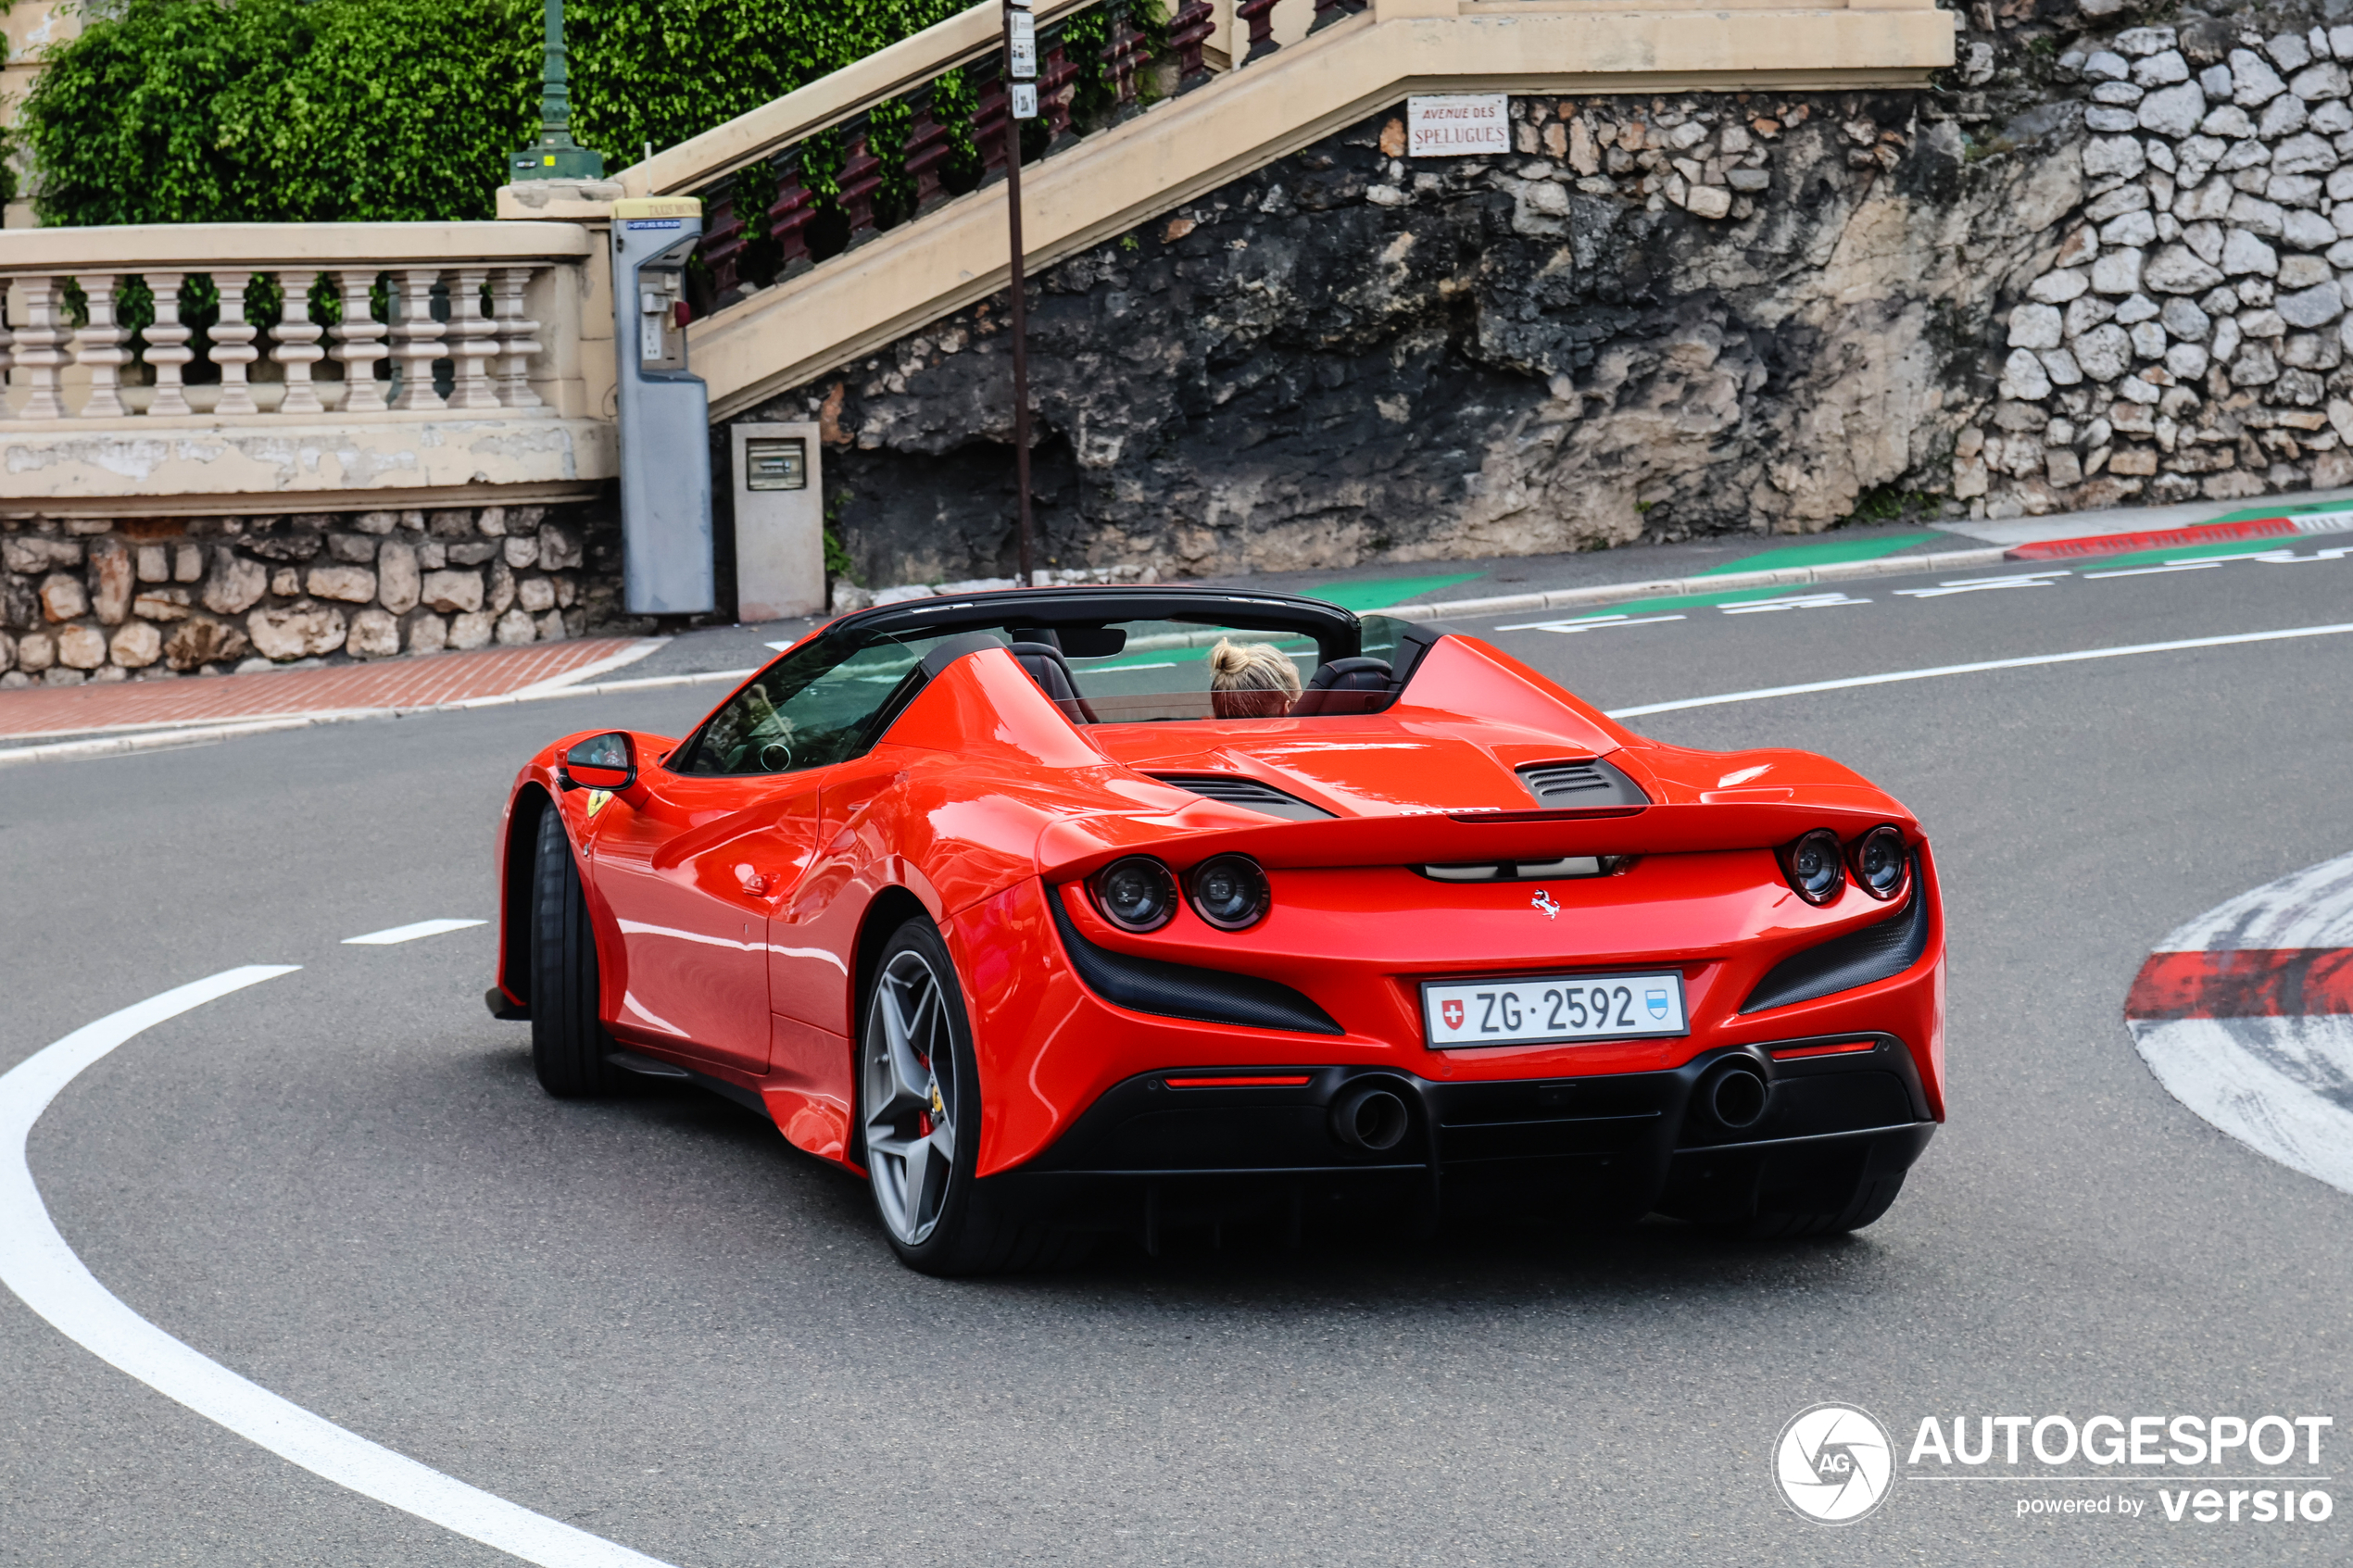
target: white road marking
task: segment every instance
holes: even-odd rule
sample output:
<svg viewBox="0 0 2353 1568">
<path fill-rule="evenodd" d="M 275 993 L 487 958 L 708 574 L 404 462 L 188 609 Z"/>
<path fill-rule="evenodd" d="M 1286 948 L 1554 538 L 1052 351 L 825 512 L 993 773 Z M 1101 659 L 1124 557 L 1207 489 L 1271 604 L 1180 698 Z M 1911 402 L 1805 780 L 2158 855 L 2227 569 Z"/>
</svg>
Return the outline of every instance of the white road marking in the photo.
<svg viewBox="0 0 2353 1568">
<path fill-rule="evenodd" d="M 2083 573 L 2083 580 L 2088 581 L 2210 570 L 2225 564 L 2223 560 L 2208 559 L 2192 562 L 2172 562 L 2150 567 Z"/>
<path fill-rule="evenodd" d="M 0 1282 L 67 1337 L 167 1397 L 278 1455 L 333 1483 L 544 1568 L 666 1568 L 653 1559 L 469 1486 L 330 1423 L 219 1364 L 133 1312 L 92 1275 L 57 1231 L 28 1168 L 27 1137 L 44 1110 L 78 1074 L 140 1033 L 203 1004 L 300 967 L 257 965 L 234 969 L 175 988 L 82 1026 L 0 1075 Z"/>
<path fill-rule="evenodd" d="M 2353 623 L 2335 624 L 2127 646 L 1897 671 L 1675 700 L 1610 710 L 1607 717 L 1624 719 L 1672 711 L 1951 676 L 2167 652 L 2313 637 L 2353 633 Z"/>
<path fill-rule="evenodd" d="M 1652 624 L 1686 620 L 1682 613 L 1636 618 L 1617 615 L 1518 624 L 1497 627 L 1496 631 L 1537 630 L 1567 634 L 1593 630 Z"/>
<path fill-rule="evenodd" d="M 1870 604 L 1871 599 L 1853 597 L 1837 589 L 1820 593 L 1780 596 L 1776 598 L 1724 604 L 1718 607 L 1724 614 L 1745 614 Z"/>
<path fill-rule="evenodd" d="M 1896 589 L 1893 591 L 1898 597 L 1931 598 L 1967 593 L 2015 588 L 2036 588 L 2055 586 L 2055 579 L 2073 575 L 2070 571 L 2057 570 L 1996 577 L 1945 581 L 1931 588 Z"/>
<path fill-rule="evenodd" d="M 343 939 L 343 945 L 385 946 L 398 944 L 459 930 L 484 925 L 487 922 L 478 919 L 454 919 L 444 918 L 424 921 Z"/>
</svg>

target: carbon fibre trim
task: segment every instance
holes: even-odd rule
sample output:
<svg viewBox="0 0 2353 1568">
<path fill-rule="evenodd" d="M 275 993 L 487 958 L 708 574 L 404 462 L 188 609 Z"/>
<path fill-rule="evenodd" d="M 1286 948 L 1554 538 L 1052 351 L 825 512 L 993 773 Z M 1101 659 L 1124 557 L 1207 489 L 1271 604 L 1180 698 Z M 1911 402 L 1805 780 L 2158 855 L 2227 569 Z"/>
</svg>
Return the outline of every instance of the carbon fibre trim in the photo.
<svg viewBox="0 0 2353 1568">
<path fill-rule="evenodd" d="M 1743 1016 L 1833 994 L 1899 974 L 1918 961 L 1927 947 L 1929 919 L 1917 855 L 1911 865 L 1912 891 L 1905 908 L 1888 919 L 1790 956 L 1767 973 L 1738 1010 Z"/>
<path fill-rule="evenodd" d="M 1345 1032 L 1307 997 L 1286 985 L 1256 977 L 1139 958 L 1107 949 L 1087 941 L 1070 922 L 1058 890 L 1050 886 L 1046 894 L 1065 947 L 1083 983 L 1103 998 L 1129 1010 L 1192 1021 L 1299 1033 L 1338 1035 Z"/>
</svg>

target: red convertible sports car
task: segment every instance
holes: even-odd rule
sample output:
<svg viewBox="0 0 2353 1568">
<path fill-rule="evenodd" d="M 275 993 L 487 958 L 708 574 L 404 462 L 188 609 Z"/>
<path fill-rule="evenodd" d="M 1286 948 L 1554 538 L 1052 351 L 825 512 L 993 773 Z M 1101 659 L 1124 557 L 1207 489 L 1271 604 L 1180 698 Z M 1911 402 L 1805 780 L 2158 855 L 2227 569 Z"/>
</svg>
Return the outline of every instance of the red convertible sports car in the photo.
<svg viewBox="0 0 2353 1568">
<path fill-rule="evenodd" d="M 945 1274 L 1037 1265 L 1071 1255 L 1094 1233 L 1253 1223 L 1296 1231 L 1331 1216 L 1674 1217 L 1756 1236 L 1853 1230 L 1881 1216 L 1943 1117 L 1944 936 L 1934 863 L 1914 817 L 1853 771 L 1804 751 L 1704 752 L 1646 741 L 1477 637 L 1283 596 L 1174 588 L 1024 590 L 889 605 L 835 620 L 793 645 L 682 739 L 613 730 L 559 740 L 522 769 L 498 838 L 504 912 L 494 1012 L 531 1021 L 536 1074 L 551 1095 L 597 1095 L 642 1073 L 692 1079 L 767 1114 L 795 1146 L 867 1176 L 884 1230 L 909 1265 Z M 1271 663 L 1282 691 L 1213 691 L 1211 671 Z"/>
</svg>

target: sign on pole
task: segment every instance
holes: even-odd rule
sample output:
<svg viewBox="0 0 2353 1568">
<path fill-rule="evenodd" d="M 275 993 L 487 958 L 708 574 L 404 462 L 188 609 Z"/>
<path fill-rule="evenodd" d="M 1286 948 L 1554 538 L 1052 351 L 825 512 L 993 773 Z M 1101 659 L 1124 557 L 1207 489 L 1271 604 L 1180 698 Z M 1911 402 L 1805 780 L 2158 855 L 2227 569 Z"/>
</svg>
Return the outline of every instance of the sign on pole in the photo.
<svg viewBox="0 0 2353 1568">
<path fill-rule="evenodd" d="M 1506 154 L 1512 152 L 1507 94 L 1414 96 L 1408 98 L 1408 155 L 1416 157 Z"/>
</svg>

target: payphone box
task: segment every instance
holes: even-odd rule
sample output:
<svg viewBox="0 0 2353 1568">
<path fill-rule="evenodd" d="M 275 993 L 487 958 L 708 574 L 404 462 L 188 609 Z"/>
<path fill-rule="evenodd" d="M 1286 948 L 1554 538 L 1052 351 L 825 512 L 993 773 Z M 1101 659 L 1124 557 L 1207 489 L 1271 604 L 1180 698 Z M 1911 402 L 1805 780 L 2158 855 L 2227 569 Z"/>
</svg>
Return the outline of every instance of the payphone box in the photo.
<svg viewBox="0 0 2353 1568">
<path fill-rule="evenodd" d="M 715 608 L 708 388 L 687 369 L 686 267 L 702 233 L 701 203 L 691 197 L 619 199 L 611 209 L 618 423 L 626 610 L 636 615 L 704 613 Z"/>
</svg>

